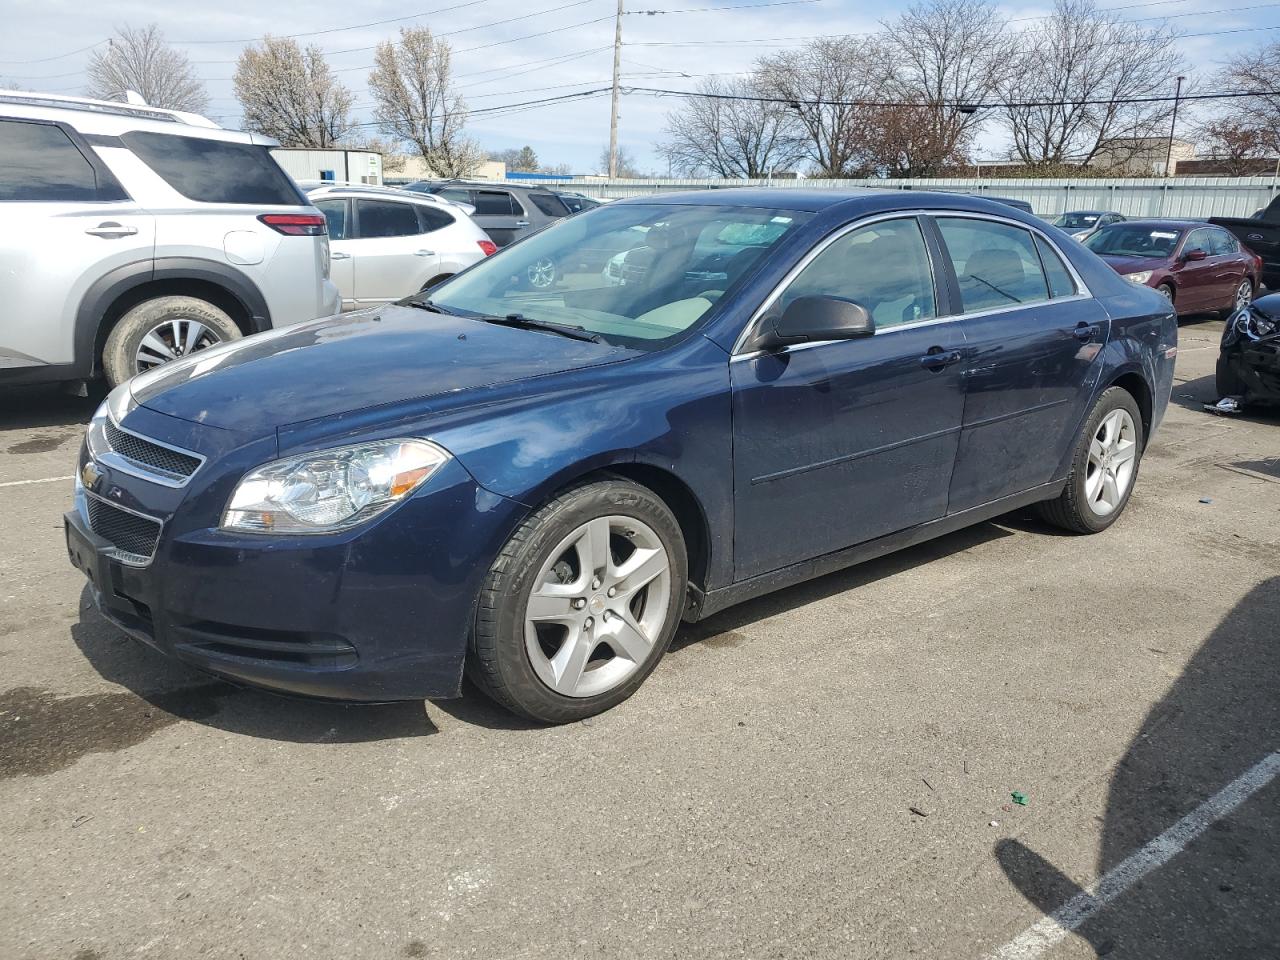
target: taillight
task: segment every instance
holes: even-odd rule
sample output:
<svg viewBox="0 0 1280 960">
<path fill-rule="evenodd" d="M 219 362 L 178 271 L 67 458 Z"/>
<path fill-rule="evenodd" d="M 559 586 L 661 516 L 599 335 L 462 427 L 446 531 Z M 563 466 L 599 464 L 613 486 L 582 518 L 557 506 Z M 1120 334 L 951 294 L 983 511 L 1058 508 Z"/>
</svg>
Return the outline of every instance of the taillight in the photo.
<svg viewBox="0 0 1280 960">
<path fill-rule="evenodd" d="M 326 218 L 320 214 L 263 214 L 258 217 L 259 221 L 282 234 L 294 236 L 322 236 L 327 234 Z"/>
<path fill-rule="evenodd" d="M 477 243 L 483 252 L 485 256 L 493 255 L 497 251 L 497 247 L 495 243 L 487 239 L 477 241 Z"/>
</svg>

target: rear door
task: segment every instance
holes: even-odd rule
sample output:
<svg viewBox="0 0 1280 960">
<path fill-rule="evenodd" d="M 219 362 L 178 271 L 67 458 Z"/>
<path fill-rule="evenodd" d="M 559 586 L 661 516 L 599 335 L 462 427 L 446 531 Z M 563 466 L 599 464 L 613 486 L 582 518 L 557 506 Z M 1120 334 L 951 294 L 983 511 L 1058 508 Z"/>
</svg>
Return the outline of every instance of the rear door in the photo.
<svg viewBox="0 0 1280 960">
<path fill-rule="evenodd" d="M 963 425 L 949 496 L 949 512 L 955 513 L 1050 482 L 1072 443 L 1100 365 L 1097 361 L 1108 333 L 1109 318 L 1047 238 L 1017 223 L 965 214 L 937 216 L 934 221 L 949 263 L 963 317 L 964 346 L 961 366 L 965 395 Z"/>
<path fill-rule="evenodd" d="M 357 240 L 352 241 L 356 302 L 359 306 L 398 299 L 417 292 L 424 281 L 439 272 L 440 253 L 432 247 L 430 237 L 424 235 L 415 204 L 393 200 L 357 198 L 355 202 Z"/>
<path fill-rule="evenodd" d="M 359 241 L 352 236 L 354 222 L 350 206 L 351 200 L 343 198 L 331 198 L 317 201 L 313 205 L 325 215 L 329 239 L 331 266 L 331 279 L 339 289 L 344 310 L 356 305 L 355 293 L 354 252 L 359 248 Z"/>
<path fill-rule="evenodd" d="M 0 370 L 91 362 L 92 340 L 76 356 L 76 318 L 81 303 L 92 284 L 115 269 L 133 264 L 150 264 L 154 258 L 155 218 L 131 199 L 85 139 L 65 124 L 0 117 L 0 290 Z"/>
<path fill-rule="evenodd" d="M 475 188 L 470 191 L 470 202 L 476 209 L 471 219 L 478 224 L 498 247 L 506 246 L 530 232 L 531 223 L 523 208 L 513 194 L 508 190 Z"/>
<path fill-rule="evenodd" d="M 1243 253 L 1239 240 L 1222 228 L 1209 228 L 1210 252 L 1219 266 L 1219 274 L 1223 281 L 1217 304 L 1218 308 L 1223 310 L 1234 307 L 1240 286 L 1250 275 L 1252 268 L 1252 258 Z"/>
</svg>

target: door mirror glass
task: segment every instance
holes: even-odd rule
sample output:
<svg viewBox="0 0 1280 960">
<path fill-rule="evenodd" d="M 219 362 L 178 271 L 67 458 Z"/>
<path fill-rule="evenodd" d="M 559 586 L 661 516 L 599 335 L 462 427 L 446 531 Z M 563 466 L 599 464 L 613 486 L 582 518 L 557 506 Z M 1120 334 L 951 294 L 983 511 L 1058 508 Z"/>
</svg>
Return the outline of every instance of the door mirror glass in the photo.
<svg viewBox="0 0 1280 960">
<path fill-rule="evenodd" d="M 830 296 L 802 296 L 790 302 L 765 338 L 765 348 L 771 348 L 799 343 L 854 339 L 874 335 L 875 323 L 866 307 L 853 301 Z"/>
<path fill-rule="evenodd" d="M 1200 248 L 1194 248 L 1184 252 L 1183 259 L 1188 262 L 1199 261 L 1206 259 L 1208 255 L 1204 249 Z"/>
</svg>

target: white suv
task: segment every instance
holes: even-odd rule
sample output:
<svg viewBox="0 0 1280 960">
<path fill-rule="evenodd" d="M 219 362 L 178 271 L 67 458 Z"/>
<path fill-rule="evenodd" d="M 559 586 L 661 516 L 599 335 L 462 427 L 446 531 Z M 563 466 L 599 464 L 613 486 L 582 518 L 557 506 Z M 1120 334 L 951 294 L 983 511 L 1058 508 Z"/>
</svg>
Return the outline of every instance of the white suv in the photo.
<svg viewBox="0 0 1280 960">
<path fill-rule="evenodd" d="M 435 284 L 491 254 L 498 249 L 483 230 L 469 218 L 470 205 L 456 204 L 443 198 L 384 187 L 334 185 L 307 190 L 309 199 L 327 218 L 333 278 L 340 291 L 344 308 L 360 308 L 409 296 Z"/>
<path fill-rule="evenodd" d="M 203 117 L 151 107 L 14 91 L 0 91 L 0 300 L 0 383 L 86 380 L 102 374 L 113 384 L 155 365 L 223 340 L 339 312 L 339 293 L 331 281 L 325 221 L 267 151 L 275 142 L 257 135 L 224 130 Z"/>
</svg>

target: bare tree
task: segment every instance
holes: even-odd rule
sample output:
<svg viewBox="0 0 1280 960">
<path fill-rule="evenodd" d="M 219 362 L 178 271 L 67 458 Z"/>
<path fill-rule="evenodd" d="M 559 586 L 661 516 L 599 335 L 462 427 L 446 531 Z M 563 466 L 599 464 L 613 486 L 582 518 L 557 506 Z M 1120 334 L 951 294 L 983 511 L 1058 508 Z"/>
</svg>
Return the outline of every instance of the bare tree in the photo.
<svg viewBox="0 0 1280 960">
<path fill-rule="evenodd" d="M 1264 140 L 1266 150 L 1273 153 L 1280 150 L 1280 94 L 1276 93 L 1276 71 L 1280 69 L 1280 42 L 1273 41 L 1255 51 L 1232 58 L 1215 82 L 1220 90 L 1260 91 L 1255 95 L 1230 101 L 1230 116 L 1235 123 L 1255 131 Z"/>
<path fill-rule="evenodd" d="M 1256 126 L 1249 120 L 1236 116 L 1228 115 L 1205 121 L 1196 130 L 1196 134 L 1209 157 L 1220 162 L 1225 175 L 1230 176 L 1256 175 L 1263 161 L 1273 157 L 1275 146 L 1272 133 Z"/>
<path fill-rule="evenodd" d="M 909 104 L 917 122 L 925 127 L 909 141 L 899 143 L 904 150 L 896 165 L 901 176 L 932 176 L 955 160 L 982 125 L 985 117 L 974 107 L 998 91 L 1010 68 L 1010 60 L 1015 46 L 994 4 L 986 0 L 925 0 L 909 6 L 894 22 L 886 23 L 882 43 L 888 78 L 882 89 L 882 99 Z"/>
<path fill-rule="evenodd" d="M 128 90 L 136 91 L 149 105 L 196 113 L 202 113 L 208 106 L 208 97 L 203 83 L 196 75 L 186 55 L 168 46 L 156 23 L 137 29 L 127 26 L 117 27 L 117 36 L 109 40 L 106 49 L 98 48 L 91 54 L 87 69 L 87 95 L 96 99 L 124 101 Z"/>
<path fill-rule="evenodd" d="M 616 161 L 616 177 L 630 179 L 641 178 L 645 176 L 639 169 L 631 151 L 620 143 L 617 148 Z M 601 170 L 609 170 L 609 149 L 606 145 L 602 149 L 599 160 L 599 166 Z"/>
<path fill-rule="evenodd" d="M 436 39 L 428 28 L 405 27 L 400 30 L 399 41 L 379 43 L 375 56 L 375 66 L 368 79 L 369 88 L 376 104 L 375 115 L 382 131 L 393 138 L 413 144 L 434 174 L 450 177 L 468 176 L 485 157 L 477 143 L 463 135 L 467 113 L 465 103 L 452 88 L 452 51 L 447 41 Z"/>
<path fill-rule="evenodd" d="M 821 39 L 802 48 L 759 59 L 756 86 L 764 94 L 780 100 L 785 108 L 794 113 L 804 133 L 805 156 L 812 162 L 818 177 L 839 177 L 860 176 L 868 171 L 867 149 L 875 108 L 866 104 L 883 99 L 882 88 L 887 78 L 882 47 L 877 40 Z"/>
<path fill-rule="evenodd" d="M 285 146 L 319 148 L 328 148 L 340 144 L 351 131 L 350 112 L 353 101 L 352 93 L 335 78 L 318 46 L 312 45 L 303 50 L 294 39 L 266 36 L 260 46 L 246 47 L 240 55 L 234 77 L 235 95 L 243 107 L 245 128 L 277 139 Z"/>
<path fill-rule="evenodd" d="M 1000 86 L 1004 100 L 1014 103 L 1040 102 L 1033 106 L 1011 106 L 1004 108 L 1004 121 L 1011 135 L 1011 156 L 1027 164 L 1054 165 L 1074 160 L 1087 165 L 1101 155 L 1114 162 L 1137 140 L 1167 134 L 1171 102 L 1126 103 L 1145 96 L 1169 94 L 1183 65 L 1169 26 L 1127 22 L 1115 14 L 1098 8 L 1093 0 L 1056 0 L 1054 14 L 1022 33 L 1018 51 L 1012 58 L 1013 71 Z"/>
<path fill-rule="evenodd" d="M 702 96 L 690 98 L 677 110 L 667 114 L 667 139 L 658 148 L 676 171 L 689 175 L 705 172 L 728 178 L 758 178 L 768 176 L 775 170 L 788 170 L 807 156 L 803 128 L 788 105 L 767 99 L 771 96 L 754 77 L 724 82 L 714 78 L 704 81 L 698 89 Z"/>
</svg>

